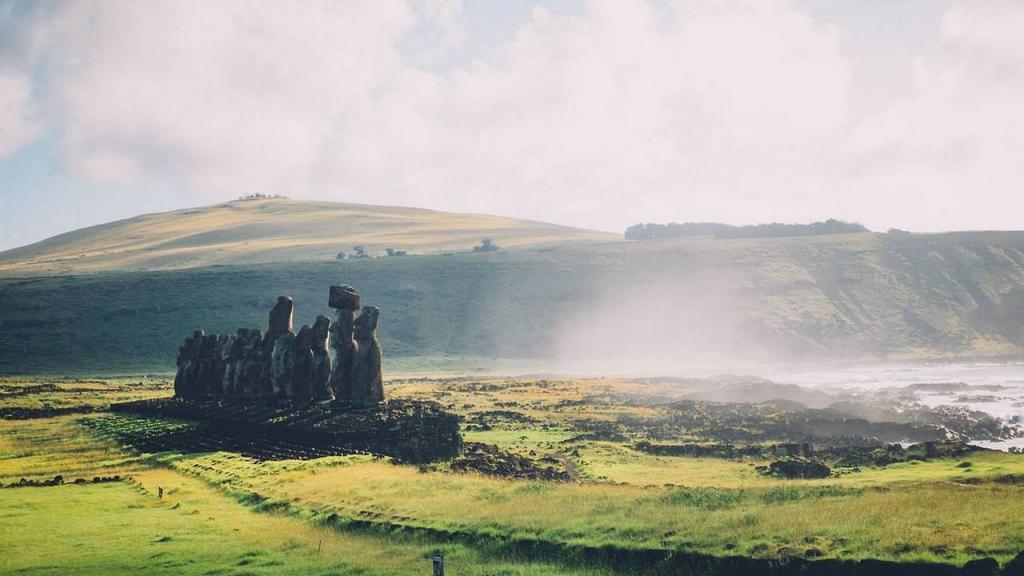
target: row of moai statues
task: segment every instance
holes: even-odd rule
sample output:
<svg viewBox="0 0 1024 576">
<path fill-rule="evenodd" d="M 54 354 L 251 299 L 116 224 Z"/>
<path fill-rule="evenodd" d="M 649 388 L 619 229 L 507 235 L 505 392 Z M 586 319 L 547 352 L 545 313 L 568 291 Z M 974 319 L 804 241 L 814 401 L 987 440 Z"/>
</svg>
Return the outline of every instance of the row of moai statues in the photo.
<svg viewBox="0 0 1024 576">
<path fill-rule="evenodd" d="M 197 330 L 179 349 L 174 387 L 176 397 L 286 398 L 298 401 L 342 401 L 364 406 L 382 402 L 384 397 L 381 367 L 381 347 L 377 336 L 378 308 L 362 307 L 358 293 L 350 286 L 331 286 L 328 305 L 337 310 L 334 324 L 327 316 L 318 316 L 312 326 L 304 325 L 296 335 L 292 331 L 294 305 L 291 298 L 281 295 L 269 315 L 269 330 L 265 333 L 256 329 L 240 328 L 235 335 L 206 334 Z M 335 350 L 333 363 L 328 350 L 329 346 Z"/>
</svg>

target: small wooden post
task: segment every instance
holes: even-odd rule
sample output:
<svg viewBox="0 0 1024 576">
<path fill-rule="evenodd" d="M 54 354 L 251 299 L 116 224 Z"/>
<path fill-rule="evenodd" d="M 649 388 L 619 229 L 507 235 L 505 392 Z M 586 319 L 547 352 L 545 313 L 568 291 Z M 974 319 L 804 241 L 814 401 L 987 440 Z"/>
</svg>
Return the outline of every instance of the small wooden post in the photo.
<svg viewBox="0 0 1024 576">
<path fill-rule="evenodd" d="M 444 559 L 443 554 L 439 551 L 435 551 L 432 556 L 433 568 L 433 576 L 444 576 Z"/>
</svg>

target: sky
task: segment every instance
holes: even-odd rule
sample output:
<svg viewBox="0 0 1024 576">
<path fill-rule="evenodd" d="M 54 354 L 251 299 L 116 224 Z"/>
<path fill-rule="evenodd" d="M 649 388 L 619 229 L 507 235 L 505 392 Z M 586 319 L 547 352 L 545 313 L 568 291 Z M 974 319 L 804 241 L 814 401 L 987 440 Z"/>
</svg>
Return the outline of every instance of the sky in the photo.
<svg viewBox="0 0 1024 576">
<path fill-rule="evenodd" d="M 880 230 L 1024 229 L 1024 2 L 1017 0 L 487 0 L 263 1 L 0 0 L 0 251 L 73 229 L 144 213 L 222 202 L 252 193 L 497 214 L 619 232 L 636 222 L 717 221 L 738 224 L 846 219 Z"/>
</svg>

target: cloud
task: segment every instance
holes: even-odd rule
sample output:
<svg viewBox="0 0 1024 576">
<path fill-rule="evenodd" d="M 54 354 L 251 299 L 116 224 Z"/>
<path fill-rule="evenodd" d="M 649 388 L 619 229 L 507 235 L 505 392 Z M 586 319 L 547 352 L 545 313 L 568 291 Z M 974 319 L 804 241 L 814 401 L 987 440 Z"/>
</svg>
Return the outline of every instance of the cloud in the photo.
<svg viewBox="0 0 1024 576">
<path fill-rule="evenodd" d="M 461 23 L 463 11 L 463 0 L 414 0 L 413 7 L 426 23 L 436 25 L 441 32 L 441 39 L 444 44 L 460 44 L 465 38 L 465 31 Z"/>
<path fill-rule="evenodd" d="M 400 63 L 393 44 L 413 22 L 406 4 L 399 2 L 275 2 L 228 1 L 196 5 L 177 2 L 70 2 L 62 10 L 51 75 L 58 114 L 63 124 L 65 153 L 73 168 L 96 180 L 122 182 L 147 178 L 170 178 L 191 189 L 223 196 L 251 192 L 301 193 L 324 142 L 346 117 L 372 105 L 373 92 L 379 90 Z"/>
<path fill-rule="evenodd" d="M 357 118 L 327 156 L 326 182 L 344 182 L 349 193 L 391 201 L 550 218 L 582 225 L 613 227 L 656 213 L 684 219 L 690 214 L 733 219 L 739 216 L 731 205 L 742 194 L 749 212 L 781 203 L 793 179 L 799 179 L 805 162 L 837 135 L 847 121 L 848 68 L 840 54 L 837 30 L 816 23 L 788 2 L 688 2 L 661 9 L 642 1 L 588 2 L 582 15 L 555 15 L 539 7 L 497 59 L 443 76 L 408 69 L 367 114 Z"/>
<path fill-rule="evenodd" d="M 30 80 L 23 74 L 13 73 L 0 71 L 0 158 L 6 156 L 34 139 L 39 130 L 32 102 L 32 88 Z"/>
<path fill-rule="evenodd" d="M 943 17 L 937 50 L 915 58 L 913 84 L 911 92 L 855 126 L 840 152 L 848 153 L 847 166 L 861 168 L 860 173 L 846 173 L 864 193 L 859 200 L 879 212 L 888 206 L 895 216 L 906 217 L 915 210 L 934 227 L 994 227 L 1019 228 L 1020 222 L 1012 209 L 1023 207 L 1020 190 L 1024 175 L 1018 152 L 1024 145 L 1024 112 L 1018 103 L 1024 98 L 1024 42 L 1018 32 L 1024 28 L 1024 5 L 1018 2 L 998 0 L 954 3 Z"/>
<path fill-rule="evenodd" d="M 499 213 L 611 229 L 650 220 L 804 221 L 834 216 L 911 228 L 1012 224 L 1012 211 L 992 207 L 1013 201 L 1022 176 L 1015 154 L 1024 142 L 1024 114 L 1016 103 L 1024 94 L 1024 6 L 1015 1 L 953 1 L 940 23 L 935 47 L 915 56 L 911 88 L 863 118 L 848 103 L 854 82 L 876 82 L 869 73 L 852 75 L 848 24 L 816 20 L 793 0 L 589 0 L 573 14 L 537 6 L 506 43 L 441 65 L 452 50 L 472 50 L 460 0 L 385 0 L 370 3 L 227 0 L 199 5 L 165 1 L 130 3 L 99 0 L 57 0 L 14 11 L 20 43 L 0 42 L 0 53 L 18 54 L 19 66 L 0 66 L 0 155 L 11 152 L 41 133 L 42 120 L 56 132 L 70 171 L 93 182 L 163 184 L 220 199 L 257 192 Z M 964 209 L 964 193 L 979 201 Z"/>
</svg>

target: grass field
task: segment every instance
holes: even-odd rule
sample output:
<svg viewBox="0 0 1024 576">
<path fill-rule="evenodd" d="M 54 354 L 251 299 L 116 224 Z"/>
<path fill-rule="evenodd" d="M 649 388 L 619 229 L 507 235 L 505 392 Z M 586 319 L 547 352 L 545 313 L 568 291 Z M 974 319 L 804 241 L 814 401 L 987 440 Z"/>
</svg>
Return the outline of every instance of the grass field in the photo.
<svg viewBox="0 0 1024 576">
<path fill-rule="evenodd" d="M 431 549 L 445 550 L 450 574 L 601 574 L 601 568 L 571 550 L 656 550 L 718 557 L 879 559 L 960 564 L 984 556 L 1007 562 L 1024 548 L 1024 483 L 1024 455 L 980 451 L 958 459 L 943 458 L 840 470 L 830 479 L 788 480 L 759 474 L 760 459 L 661 457 L 636 451 L 626 442 L 579 437 L 580 426 L 656 410 L 628 400 L 646 385 L 630 380 L 519 380 L 434 377 L 405 379 L 388 386 L 396 397 L 441 399 L 471 423 L 486 415 L 492 425 L 465 432 L 467 441 L 487 442 L 524 455 L 557 457 L 575 469 L 579 480 L 567 482 L 531 481 L 452 472 L 446 462 L 417 467 L 368 456 L 331 457 L 313 460 L 258 461 L 228 452 L 136 454 L 115 440 L 116 434 L 152 434 L 189 424 L 99 413 L 0 422 L 0 485 L 64 476 L 65 486 L 0 488 L 1 535 L 13 552 L 3 556 L 0 572 L 39 574 L 165 573 L 186 574 L 426 574 Z M 89 402 L 100 405 L 138 384 L 120 380 L 97 386 Z M 118 474 L 129 481 L 91 484 L 91 477 Z M 552 548 L 522 547 L 524 542 L 540 542 Z M 32 551 L 53 549 L 44 559 Z M 40 384 L 21 379 L 19 386 Z"/>
<path fill-rule="evenodd" d="M 0 574 L 220 574 L 241 576 L 246 574 L 387 575 L 429 573 L 431 551 L 443 550 L 454 575 L 605 574 L 599 570 L 526 560 L 477 551 L 465 545 L 400 535 L 384 536 L 340 530 L 293 515 L 257 512 L 199 478 L 162 466 L 158 458 L 134 456 L 75 422 L 78 416 L 0 423 L 0 484 L 11 484 L 21 478 L 47 479 L 61 473 L 67 483 L 61 486 L 0 489 L 0 535 L 5 545 L 0 560 Z M 74 479 L 113 474 L 130 476 L 130 481 L 75 485 Z M 299 463 L 277 463 L 286 468 Z"/>
</svg>

